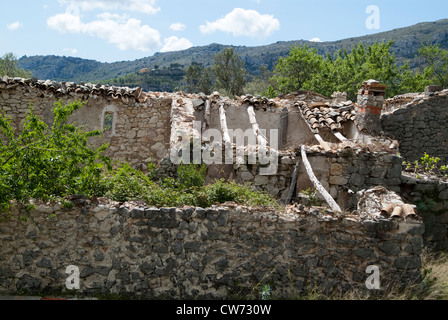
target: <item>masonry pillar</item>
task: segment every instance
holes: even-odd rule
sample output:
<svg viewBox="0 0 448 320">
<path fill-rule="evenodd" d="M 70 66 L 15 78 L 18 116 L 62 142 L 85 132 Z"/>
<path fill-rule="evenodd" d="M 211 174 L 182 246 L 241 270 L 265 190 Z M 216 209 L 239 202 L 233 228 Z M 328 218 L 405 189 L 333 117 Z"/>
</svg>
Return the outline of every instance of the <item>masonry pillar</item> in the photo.
<svg viewBox="0 0 448 320">
<path fill-rule="evenodd" d="M 378 135 L 381 130 L 381 126 L 380 119 L 385 97 L 386 85 L 382 84 L 375 80 L 370 80 L 363 83 L 361 88 L 358 93 L 356 108 L 356 119 L 358 127 L 362 131 L 366 131 L 371 135 Z"/>
</svg>

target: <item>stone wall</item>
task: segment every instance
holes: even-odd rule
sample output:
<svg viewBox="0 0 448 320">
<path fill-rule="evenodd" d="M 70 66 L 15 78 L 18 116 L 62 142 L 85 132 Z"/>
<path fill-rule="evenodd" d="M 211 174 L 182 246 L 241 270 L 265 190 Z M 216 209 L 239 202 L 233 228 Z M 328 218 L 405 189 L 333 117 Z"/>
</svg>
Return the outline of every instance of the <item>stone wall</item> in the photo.
<svg viewBox="0 0 448 320">
<path fill-rule="evenodd" d="M 91 139 L 91 144 L 110 143 L 108 155 L 118 160 L 125 160 L 135 164 L 146 165 L 151 157 L 159 161 L 168 153 L 169 147 L 171 107 L 172 97 L 161 94 L 157 96 L 153 95 L 137 99 L 133 96 L 119 97 L 114 94 L 107 94 L 95 93 L 95 87 L 91 86 L 83 90 L 79 90 L 64 94 L 55 90 L 51 90 L 49 85 L 43 88 L 36 83 L 23 83 L 19 82 L 8 86 L 0 83 L 0 112 L 4 113 L 11 118 L 15 127 L 21 130 L 30 105 L 32 105 L 35 113 L 43 118 L 48 125 L 52 124 L 53 118 L 52 109 L 55 102 L 61 99 L 64 104 L 78 100 L 83 101 L 87 104 L 72 116 L 71 120 L 80 125 L 84 125 L 86 130 L 101 130 L 105 128 L 106 117 L 110 117 L 112 127 L 100 138 Z"/>
<path fill-rule="evenodd" d="M 381 125 L 385 134 L 390 136 L 397 140 L 400 144 L 399 151 L 405 160 L 410 161 L 420 160 L 425 152 L 432 156 L 440 157 L 445 163 L 448 162 L 448 131 L 446 130 L 448 123 L 448 91 L 440 94 L 431 96 L 413 96 L 413 100 L 404 105 L 394 105 L 394 103 L 399 103 L 399 97 L 396 98 L 397 102 L 393 99 L 387 103 L 394 106 L 394 111 L 388 113 L 384 113 L 381 118 Z"/>
<path fill-rule="evenodd" d="M 356 210 L 357 198 L 356 192 L 378 186 L 383 186 L 392 191 L 400 192 L 402 165 L 403 159 L 398 155 L 387 152 L 373 152 L 360 148 L 349 148 L 336 151 L 326 152 L 309 150 L 307 156 L 317 178 L 323 186 L 332 196 L 343 210 Z M 260 168 L 267 167 L 259 164 L 253 165 L 247 165 L 248 161 L 247 156 L 243 165 L 235 165 L 236 182 L 252 184 L 278 198 L 285 200 L 289 190 L 292 176 L 296 163 L 300 160 L 299 173 L 297 179 L 296 193 L 310 189 L 315 189 L 301 160 L 300 154 L 293 152 L 281 152 L 278 158 L 278 168 L 275 174 L 264 176 L 260 175 Z"/>
<path fill-rule="evenodd" d="M 423 219 L 425 226 L 425 232 L 423 236 L 425 246 L 432 250 L 438 251 L 441 250 L 448 250 L 448 181 L 434 178 L 430 179 L 423 177 L 418 178 L 405 174 L 402 177 L 401 193 L 403 198 L 417 206 L 418 213 Z"/>
<path fill-rule="evenodd" d="M 401 183 L 402 165 L 403 158 L 395 154 L 387 152 L 371 152 L 367 150 L 359 148 L 338 150 L 334 157 L 328 156 L 330 169 L 328 178 L 329 192 L 336 199 L 341 207 L 347 210 L 352 210 L 356 208 L 357 200 L 357 192 L 377 186 L 383 186 L 389 190 L 399 192 Z"/>
<path fill-rule="evenodd" d="M 44 81 L 40 80 L 2 77 L 0 81 L 0 112 L 11 118 L 18 131 L 22 129 L 29 106 L 32 105 L 35 113 L 43 118 L 47 124 L 51 125 L 53 120 L 52 107 L 59 99 L 65 104 L 77 100 L 83 101 L 87 104 L 72 116 L 71 120 L 82 126 L 87 130 L 104 130 L 110 123 L 110 130 L 106 131 L 102 137 L 90 140 L 92 144 L 109 143 L 108 155 L 117 160 L 124 160 L 144 169 L 151 158 L 157 162 L 161 162 L 184 134 L 193 136 L 204 134 L 195 127 L 196 122 L 200 122 L 200 127 L 222 132 L 219 107 L 222 103 L 225 107 L 228 129 L 243 132 L 246 137 L 244 142 L 246 146 L 256 141 L 247 110 L 249 105 L 253 106 L 257 125 L 267 138 L 269 145 L 276 149 L 291 148 L 297 144 L 316 143 L 314 136 L 298 113 L 291 101 L 285 100 L 271 100 L 252 98 L 246 102 L 222 97 L 216 92 L 209 96 L 203 94 L 167 93 L 142 92 L 140 88 L 133 88 L 65 82 Z M 204 106 L 206 101 L 211 104 L 210 115 L 206 116 Z M 271 140 L 271 131 L 277 133 Z"/>
<path fill-rule="evenodd" d="M 17 220 L 18 210 L 13 211 L 14 219 L 0 222 L 0 293 L 5 294 L 37 294 L 43 291 L 82 295 L 112 294 L 147 298 L 192 299 L 220 299 L 236 297 L 258 298 L 262 284 L 269 284 L 273 290 L 272 295 L 277 298 L 292 298 L 314 289 L 340 291 L 365 290 L 365 283 L 370 274 L 366 273 L 366 268 L 372 265 L 379 266 L 381 286 L 383 290 L 420 281 L 420 276 L 423 224 L 419 222 L 390 220 L 386 219 L 361 221 L 355 216 L 331 217 L 314 209 L 308 211 L 278 212 L 234 206 L 208 208 L 153 208 L 114 203 L 99 198 L 100 203 L 90 203 L 86 200 L 82 206 L 63 210 L 60 205 L 46 206 L 38 205 L 26 222 Z M 80 289 L 75 292 L 65 290 L 67 266 L 78 266 L 80 273 Z"/>
</svg>

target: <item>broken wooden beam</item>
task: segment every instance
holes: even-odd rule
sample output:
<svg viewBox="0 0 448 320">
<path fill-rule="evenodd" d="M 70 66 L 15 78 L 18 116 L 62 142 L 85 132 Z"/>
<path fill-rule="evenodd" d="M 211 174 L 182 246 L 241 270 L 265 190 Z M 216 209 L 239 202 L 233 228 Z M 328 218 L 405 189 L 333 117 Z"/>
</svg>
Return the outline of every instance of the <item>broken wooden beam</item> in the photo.
<svg viewBox="0 0 448 320">
<path fill-rule="evenodd" d="M 334 130 L 332 131 L 336 138 L 337 138 L 342 142 L 348 141 L 346 140 L 348 139 L 344 137 L 339 131 Z"/>
<path fill-rule="evenodd" d="M 296 188 L 297 178 L 300 166 L 300 161 L 301 160 L 297 161 L 296 165 L 291 177 L 291 181 L 290 186 L 287 197 L 285 202 L 285 206 L 286 205 L 290 204 L 291 201 L 293 196 L 294 191 Z"/>
<path fill-rule="evenodd" d="M 231 141 L 228 129 L 226 117 L 226 112 L 224 108 L 224 104 L 221 104 L 219 108 L 220 118 L 221 127 L 223 134 L 223 142 L 227 145 L 231 144 Z"/>
<path fill-rule="evenodd" d="M 266 137 L 262 134 L 260 130 L 257 122 L 256 119 L 254 108 L 253 106 L 249 106 L 247 109 L 247 110 L 249 117 L 250 122 L 252 126 L 253 131 L 259 145 L 266 147 L 268 144 Z"/>
<path fill-rule="evenodd" d="M 303 161 L 306 171 L 311 181 L 315 187 L 317 191 L 321 194 L 324 199 L 333 211 L 338 212 L 342 212 L 341 208 L 340 207 L 333 198 L 325 189 L 316 177 L 313 171 L 310 163 L 308 159 L 306 154 L 306 150 L 304 145 L 302 145 L 301 150 L 302 161 Z"/>
<path fill-rule="evenodd" d="M 203 133 L 209 127 L 211 120 L 211 105 L 209 100 L 206 100 L 205 103 L 205 109 L 204 122 L 202 128 Z"/>
</svg>

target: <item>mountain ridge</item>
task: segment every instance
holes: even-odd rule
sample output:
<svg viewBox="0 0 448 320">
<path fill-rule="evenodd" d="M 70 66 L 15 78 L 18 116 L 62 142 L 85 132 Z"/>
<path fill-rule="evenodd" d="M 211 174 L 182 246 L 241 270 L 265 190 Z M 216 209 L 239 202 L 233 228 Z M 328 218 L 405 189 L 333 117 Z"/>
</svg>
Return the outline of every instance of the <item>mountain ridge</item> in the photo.
<svg viewBox="0 0 448 320">
<path fill-rule="evenodd" d="M 245 63 L 249 75 L 258 75 L 259 67 L 264 65 L 271 71 L 279 58 L 288 55 L 291 46 L 304 44 L 317 49 L 320 54 L 330 53 L 332 54 L 342 48 L 350 49 L 359 43 L 370 44 L 377 42 L 393 40 L 392 50 L 395 54 L 399 65 L 407 61 L 412 69 L 419 66 L 415 56 L 422 43 L 439 43 L 442 49 L 448 49 L 448 19 L 443 19 L 432 22 L 423 22 L 407 27 L 399 28 L 374 34 L 327 42 L 312 42 L 303 40 L 280 41 L 267 45 L 250 47 L 226 45 L 214 43 L 204 46 L 198 46 L 180 51 L 162 53 L 158 52 L 153 55 L 132 61 L 100 62 L 95 60 L 72 57 L 50 55 L 44 56 L 25 56 L 19 59 L 19 66 L 32 72 L 34 77 L 44 80 L 49 79 L 57 81 L 88 82 L 99 82 L 122 77 L 128 74 L 137 72 L 145 67 L 151 70 L 158 68 L 168 68 L 174 65 L 185 69 L 193 62 L 201 63 L 206 66 L 211 64 L 214 55 L 227 47 L 233 47 L 235 51 Z"/>
</svg>

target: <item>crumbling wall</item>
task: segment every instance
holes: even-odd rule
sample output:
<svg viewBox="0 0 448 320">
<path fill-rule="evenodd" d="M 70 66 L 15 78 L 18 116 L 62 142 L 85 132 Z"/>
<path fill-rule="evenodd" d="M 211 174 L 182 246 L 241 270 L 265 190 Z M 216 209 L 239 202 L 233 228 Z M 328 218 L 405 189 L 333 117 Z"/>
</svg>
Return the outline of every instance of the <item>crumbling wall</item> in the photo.
<svg viewBox="0 0 448 320">
<path fill-rule="evenodd" d="M 306 153 L 314 173 L 319 181 L 335 200 L 343 210 L 355 210 L 358 199 L 356 192 L 376 186 L 383 186 L 393 191 L 400 191 L 403 158 L 395 154 L 387 152 L 371 152 L 360 147 L 343 149 L 327 152 L 311 147 Z M 249 164 L 247 156 L 244 164 L 234 166 L 236 173 L 236 182 L 252 184 L 260 190 L 264 190 L 276 197 L 285 200 L 290 189 L 292 174 L 297 163 L 299 161 L 299 171 L 295 188 L 296 194 L 300 192 L 315 188 L 306 171 L 299 152 L 280 152 L 278 159 L 277 171 L 269 175 L 260 175 L 260 168 L 266 168 L 269 164 Z"/>
<path fill-rule="evenodd" d="M 429 96 L 422 95 L 412 96 L 413 100 L 397 107 L 401 99 L 397 97 L 388 101 L 386 108 L 394 111 L 387 113 L 383 113 L 381 120 L 382 129 L 385 134 L 394 138 L 400 143 L 399 151 L 403 158 L 408 161 L 420 160 L 425 152 L 432 156 L 436 156 L 442 159 L 444 163 L 448 162 L 448 132 L 446 129 L 448 126 L 448 90 Z"/>
<path fill-rule="evenodd" d="M 58 83 L 47 81 L 27 80 L 19 78 L 10 79 L 4 78 L 0 80 L 0 111 L 13 120 L 14 126 L 20 131 L 25 120 L 30 104 L 36 114 L 42 117 L 47 124 L 51 125 L 53 121 L 52 107 L 55 102 L 61 99 L 64 104 L 79 100 L 86 103 L 84 107 L 74 113 L 70 120 L 79 125 L 85 126 L 85 130 L 102 130 L 106 128 L 106 117 L 111 128 L 105 132 L 101 138 L 94 138 L 90 141 L 94 146 L 103 143 L 110 143 L 110 147 L 107 153 L 115 159 L 128 161 L 134 164 L 146 165 L 151 157 L 159 161 L 167 154 L 169 149 L 171 98 L 163 95 L 143 95 L 136 89 L 120 88 L 100 86 Z"/>
<path fill-rule="evenodd" d="M 0 293 L 5 294 L 38 294 L 42 291 L 84 295 L 113 294 L 150 298 L 189 299 L 260 298 L 261 285 L 269 284 L 273 290 L 272 296 L 278 298 L 291 298 L 314 290 L 346 292 L 353 289 L 358 293 L 366 289 L 366 281 L 371 274 L 366 272 L 367 266 L 378 266 L 382 290 L 409 285 L 420 281 L 422 223 L 415 221 L 397 221 L 389 219 L 361 220 L 355 216 L 331 217 L 317 210 L 301 211 L 295 207 L 285 212 L 255 209 L 231 205 L 206 209 L 198 208 L 155 208 L 109 202 L 100 198 L 101 204 L 85 202 L 83 206 L 63 210 L 60 205 L 38 205 L 26 222 L 14 219 L 0 223 Z M 66 273 L 68 266 L 76 266 L 80 272 L 80 289 L 69 292 L 65 286 L 72 271 Z M 14 218 L 20 214 L 14 208 Z"/>
<path fill-rule="evenodd" d="M 418 213 L 422 218 L 425 226 L 425 232 L 423 236 L 424 243 L 427 248 L 437 251 L 444 251 L 448 250 L 448 181 L 438 178 L 430 178 L 422 177 L 418 178 L 405 174 L 402 177 L 401 193 L 403 198 L 407 201 L 416 205 Z"/>
</svg>

